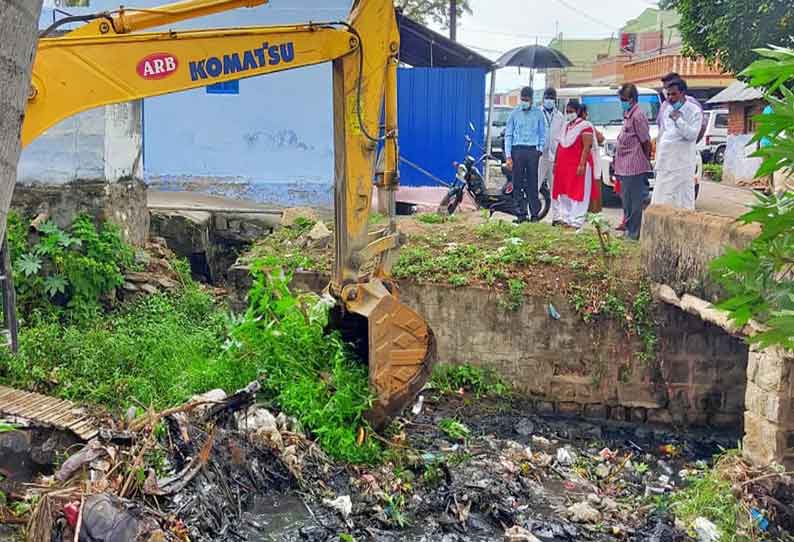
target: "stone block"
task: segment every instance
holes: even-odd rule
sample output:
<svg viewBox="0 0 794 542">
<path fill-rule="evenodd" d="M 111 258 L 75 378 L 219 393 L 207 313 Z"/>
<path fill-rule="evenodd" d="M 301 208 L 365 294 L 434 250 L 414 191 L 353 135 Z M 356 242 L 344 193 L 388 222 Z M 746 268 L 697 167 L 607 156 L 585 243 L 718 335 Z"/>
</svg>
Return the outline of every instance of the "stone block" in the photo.
<svg viewBox="0 0 794 542">
<path fill-rule="evenodd" d="M 551 402 L 547 401 L 538 401 L 536 407 L 538 413 L 543 414 L 553 414 L 555 411 L 555 404 Z"/>
<path fill-rule="evenodd" d="M 645 423 L 647 416 L 647 409 L 643 408 L 632 408 L 630 411 L 630 420 L 635 423 Z"/>
<path fill-rule="evenodd" d="M 562 415 L 573 416 L 580 416 L 582 411 L 583 405 L 573 402 L 560 402 L 557 406 L 557 413 Z"/>
<path fill-rule="evenodd" d="M 776 349 L 766 349 L 762 350 L 755 348 L 751 348 L 749 352 L 748 363 L 748 381 L 753 383 L 764 391 L 769 392 L 789 391 L 789 376 L 791 360 L 788 360 L 782 352 Z"/>
<path fill-rule="evenodd" d="M 627 421 L 627 409 L 622 406 L 616 406 L 609 409 L 609 418 L 613 420 L 620 421 Z"/>
<path fill-rule="evenodd" d="M 647 409 L 647 423 L 657 424 L 670 425 L 673 423 L 673 418 L 668 409 Z"/>
<path fill-rule="evenodd" d="M 686 293 L 711 301 L 720 292 L 718 287 L 709 277 L 709 265 L 712 260 L 723 253 L 726 247 L 742 248 L 754 239 L 760 230 L 756 225 L 739 225 L 734 218 L 701 212 L 674 208 L 669 206 L 655 205 L 645 210 L 643 218 L 641 248 L 642 264 L 651 282 L 668 285 L 679 295 Z"/>
<path fill-rule="evenodd" d="M 606 419 L 608 416 L 608 407 L 603 404 L 589 404 L 584 406 L 584 416 L 588 418 Z"/>
<path fill-rule="evenodd" d="M 787 432 L 781 429 L 779 425 L 751 412 L 745 412 L 744 419 L 745 434 L 743 441 L 743 453 L 746 458 L 756 464 L 762 466 L 768 465 L 772 462 L 782 462 L 786 454 L 788 436 Z"/>
<path fill-rule="evenodd" d="M 708 425 L 719 429 L 724 429 L 738 432 L 742 428 L 743 412 L 718 412 L 709 416 Z"/>
</svg>

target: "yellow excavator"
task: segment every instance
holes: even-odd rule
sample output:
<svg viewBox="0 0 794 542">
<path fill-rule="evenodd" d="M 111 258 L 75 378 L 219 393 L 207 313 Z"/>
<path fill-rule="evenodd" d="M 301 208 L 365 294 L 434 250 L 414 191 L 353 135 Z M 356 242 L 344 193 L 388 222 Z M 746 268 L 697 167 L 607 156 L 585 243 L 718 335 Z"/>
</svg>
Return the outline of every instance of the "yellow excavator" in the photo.
<svg viewBox="0 0 794 542">
<path fill-rule="evenodd" d="M 270 0 L 188 0 L 142 10 L 122 6 L 116 11 L 65 17 L 43 31 L 38 43 L 22 136 L 23 147 L 61 120 L 87 109 L 332 61 L 335 159 L 335 266 L 327 291 L 337 300 L 336 321 L 346 338 L 354 339 L 368 359 L 370 387 L 376 399 L 366 417 L 377 431 L 413 400 L 427 380 L 436 357 L 435 335 L 421 316 L 398 301 L 396 286 L 389 276 L 400 242 L 395 215 L 395 191 L 398 185 L 397 68 L 400 45 L 393 0 L 355 0 L 348 21 L 224 29 L 149 32 L 141 31 L 232 9 L 264 5 Z M 388 227 L 373 233 L 367 228 L 374 185 L 381 201 L 387 201 L 390 218 Z M 64 34 L 57 29 L 67 23 L 84 23 Z"/>
</svg>

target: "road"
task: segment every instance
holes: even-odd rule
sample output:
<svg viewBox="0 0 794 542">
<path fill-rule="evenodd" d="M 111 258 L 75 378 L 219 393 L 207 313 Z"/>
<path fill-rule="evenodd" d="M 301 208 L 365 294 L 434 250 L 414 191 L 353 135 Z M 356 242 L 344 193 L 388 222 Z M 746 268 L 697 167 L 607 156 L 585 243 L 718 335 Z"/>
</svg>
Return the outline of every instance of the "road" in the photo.
<svg viewBox="0 0 794 542">
<path fill-rule="evenodd" d="M 752 190 L 708 181 L 701 181 L 700 193 L 696 203 L 696 210 L 727 216 L 738 217 L 746 212 L 748 208 L 755 200 Z M 622 209 L 613 207 L 605 207 L 603 211 L 611 223 L 618 225 L 622 217 Z"/>
</svg>

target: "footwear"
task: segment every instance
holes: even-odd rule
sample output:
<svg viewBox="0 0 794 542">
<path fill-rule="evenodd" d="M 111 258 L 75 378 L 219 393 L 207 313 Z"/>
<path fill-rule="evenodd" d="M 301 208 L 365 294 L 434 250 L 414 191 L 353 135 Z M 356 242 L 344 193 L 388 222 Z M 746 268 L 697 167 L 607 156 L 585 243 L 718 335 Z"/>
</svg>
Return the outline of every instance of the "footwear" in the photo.
<svg viewBox="0 0 794 542">
<path fill-rule="evenodd" d="M 622 222 L 615 228 L 617 232 L 618 231 L 625 231 L 626 229 L 626 225 L 625 221 L 623 222 Z"/>
<path fill-rule="evenodd" d="M 561 220 L 557 219 L 556 219 L 551 223 L 553 227 L 558 227 L 563 225 L 564 224 Z"/>
</svg>

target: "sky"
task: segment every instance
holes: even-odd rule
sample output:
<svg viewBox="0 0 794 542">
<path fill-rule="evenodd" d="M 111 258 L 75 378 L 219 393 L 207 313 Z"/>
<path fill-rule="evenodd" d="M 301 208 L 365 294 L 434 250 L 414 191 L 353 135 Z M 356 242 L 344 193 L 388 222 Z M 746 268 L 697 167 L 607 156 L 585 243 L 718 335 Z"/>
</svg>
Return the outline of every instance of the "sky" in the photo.
<svg viewBox="0 0 794 542">
<path fill-rule="evenodd" d="M 458 25 L 458 41 L 489 58 L 495 59 L 513 47 L 538 43 L 546 46 L 558 30 L 569 39 L 607 38 L 614 34 L 629 20 L 635 18 L 646 9 L 658 5 L 652 0 L 564 0 L 469 0 L 474 15 L 465 15 Z M 507 68 L 497 71 L 497 91 L 504 91 L 528 84 L 529 74 L 527 70 L 522 70 L 520 76 L 516 68 Z M 537 88 L 542 83 L 543 77 L 535 78 Z M 449 33 L 436 27 L 439 32 Z"/>
</svg>

